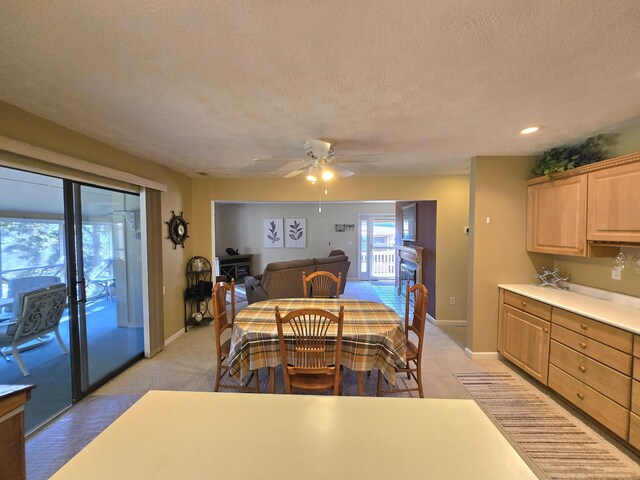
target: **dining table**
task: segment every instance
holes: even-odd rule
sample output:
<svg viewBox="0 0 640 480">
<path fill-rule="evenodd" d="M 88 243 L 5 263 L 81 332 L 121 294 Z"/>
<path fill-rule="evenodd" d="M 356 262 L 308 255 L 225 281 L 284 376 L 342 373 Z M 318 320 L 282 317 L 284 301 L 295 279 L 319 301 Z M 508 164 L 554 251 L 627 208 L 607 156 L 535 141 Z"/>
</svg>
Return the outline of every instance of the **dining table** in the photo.
<svg viewBox="0 0 640 480">
<path fill-rule="evenodd" d="M 234 378 L 241 380 L 252 371 L 268 367 L 270 374 L 270 391 L 274 393 L 274 367 L 282 364 L 274 309 L 278 306 L 282 316 L 294 310 L 305 308 L 321 308 L 337 315 L 342 305 L 344 309 L 343 332 L 341 358 L 341 365 L 356 372 L 358 377 L 358 393 L 361 397 L 364 393 L 364 373 L 377 369 L 390 384 L 395 384 L 396 368 L 403 368 L 406 364 L 404 322 L 393 309 L 379 302 L 353 299 L 317 298 L 284 298 L 261 301 L 250 304 L 238 313 L 233 323 L 229 360 L 230 373 Z M 291 334 L 291 330 L 285 325 L 283 331 L 284 335 Z"/>
</svg>

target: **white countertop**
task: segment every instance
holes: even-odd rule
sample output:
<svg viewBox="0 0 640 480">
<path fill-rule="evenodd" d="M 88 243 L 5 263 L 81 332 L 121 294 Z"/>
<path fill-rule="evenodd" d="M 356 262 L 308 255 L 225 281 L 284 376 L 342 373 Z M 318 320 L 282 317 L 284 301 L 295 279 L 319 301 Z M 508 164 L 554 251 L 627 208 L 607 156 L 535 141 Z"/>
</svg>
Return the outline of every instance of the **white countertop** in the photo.
<svg viewBox="0 0 640 480">
<path fill-rule="evenodd" d="M 593 297 L 575 292 L 524 284 L 499 284 L 498 287 L 508 290 L 574 313 L 579 314 L 640 335 L 640 309 L 635 307 Z"/>
<path fill-rule="evenodd" d="M 504 479 L 537 480 L 533 473 L 473 400 L 355 397 L 150 391 L 54 475 L 54 479 L 201 479 L 358 479 L 420 478 L 474 480 Z"/>
</svg>

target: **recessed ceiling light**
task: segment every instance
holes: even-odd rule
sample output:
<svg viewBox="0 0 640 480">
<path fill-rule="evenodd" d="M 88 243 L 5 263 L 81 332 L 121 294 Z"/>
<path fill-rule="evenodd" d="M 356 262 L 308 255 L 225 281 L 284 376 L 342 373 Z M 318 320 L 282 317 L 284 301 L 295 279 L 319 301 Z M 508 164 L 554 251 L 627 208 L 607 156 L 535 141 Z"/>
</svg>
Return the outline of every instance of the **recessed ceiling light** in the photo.
<svg viewBox="0 0 640 480">
<path fill-rule="evenodd" d="M 522 132 L 519 133 L 524 134 L 529 134 L 534 133 L 540 130 L 542 128 L 538 126 L 531 126 L 533 127 L 528 127 L 520 131 Z"/>
</svg>

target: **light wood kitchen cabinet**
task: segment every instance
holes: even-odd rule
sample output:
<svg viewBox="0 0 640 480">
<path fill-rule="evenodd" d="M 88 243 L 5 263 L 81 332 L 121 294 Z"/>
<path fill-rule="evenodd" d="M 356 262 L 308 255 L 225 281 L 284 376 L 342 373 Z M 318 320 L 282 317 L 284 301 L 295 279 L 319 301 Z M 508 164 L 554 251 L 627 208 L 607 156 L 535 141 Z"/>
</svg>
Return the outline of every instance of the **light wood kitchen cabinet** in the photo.
<svg viewBox="0 0 640 480">
<path fill-rule="evenodd" d="M 500 288 L 500 307 L 498 337 L 498 350 L 502 356 L 513 363 L 556 392 L 566 400 L 590 416 L 612 432 L 635 447 L 640 449 L 640 335 L 589 316 L 580 314 L 513 291 Z M 624 312 L 634 318 L 635 312 Z"/>
<path fill-rule="evenodd" d="M 604 395 L 598 392 L 594 389 L 581 382 L 557 367 L 550 365 L 549 370 L 549 386 L 569 401 L 623 439 L 627 439 L 629 428 L 629 410 L 621 406 Z"/>
<path fill-rule="evenodd" d="M 586 230 L 587 204 L 587 175 L 579 175 L 578 176 L 535 184 L 528 187 L 528 204 L 527 220 L 528 224 L 527 245 L 527 250 L 535 252 L 564 255 L 581 256 L 586 256 L 587 249 Z"/>
<path fill-rule="evenodd" d="M 527 251 L 560 255 L 591 257 L 613 257 L 619 253 L 619 247 L 627 244 L 640 245 L 640 216 L 636 213 L 640 198 L 640 153 L 634 153 L 554 174 L 553 178 L 541 177 L 528 180 L 527 227 Z"/>
<path fill-rule="evenodd" d="M 552 315 L 552 352 L 550 356 L 549 377 L 549 386 L 565 398 L 621 437 L 626 439 L 629 431 L 631 396 L 632 353 L 634 340 L 632 333 L 553 306 Z"/>
<path fill-rule="evenodd" d="M 640 215 L 638 215 L 638 205 L 640 205 L 640 163 L 633 163 L 592 172 L 588 174 L 587 239 L 593 241 L 628 242 L 635 243 L 640 242 Z"/>
<path fill-rule="evenodd" d="M 499 332 L 498 351 L 506 358 L 527 372 L 543 384 L 547 384 L 550 337 L 550 322 L 545 319 L 526 312 L 522 308 L 534 306 L 541 303 L 534 300 L 523 301 L 521 296 L 508 292 L 504 292 L 499 323 Z M 551 308 L 547 306 L 547 309 L 550 315 Z M 507 302 L 516 303 L 516 307 Z"/>
<path fill-rule="evenodd" d="M 633 373 L 631 406 L 629 432 L 629 443 L 640 450 L 640 335 L 635 335 L 633 352 L 634 358 Z"/>
</svg>

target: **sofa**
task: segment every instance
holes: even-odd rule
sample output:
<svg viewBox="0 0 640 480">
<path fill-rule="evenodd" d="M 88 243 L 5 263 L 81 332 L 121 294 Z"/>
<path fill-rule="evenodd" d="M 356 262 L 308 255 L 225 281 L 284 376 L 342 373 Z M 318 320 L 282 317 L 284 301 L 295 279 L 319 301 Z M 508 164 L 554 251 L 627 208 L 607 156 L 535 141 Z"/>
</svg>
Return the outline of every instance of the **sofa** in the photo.
<svg viewBox="0 0 640 480">
<path fill-rule="evenodd" d="M 341 274 L 341 283 L 340 294 L 344 293 L 350 262 L 347 255 L 340 251 L 333 251 L 329 257 L 321 258 L 304 259 L 276 262 L 267 264 L 262 274 L 254 276 L 245 277 L 245 287 L 248 304 L 268 299 L 287 298 L 300 298 L 304 297 L 302 278 L 303 272 L 307 275 L 316 271 L 327 271 L 336 275 Z"/>
</svg>

